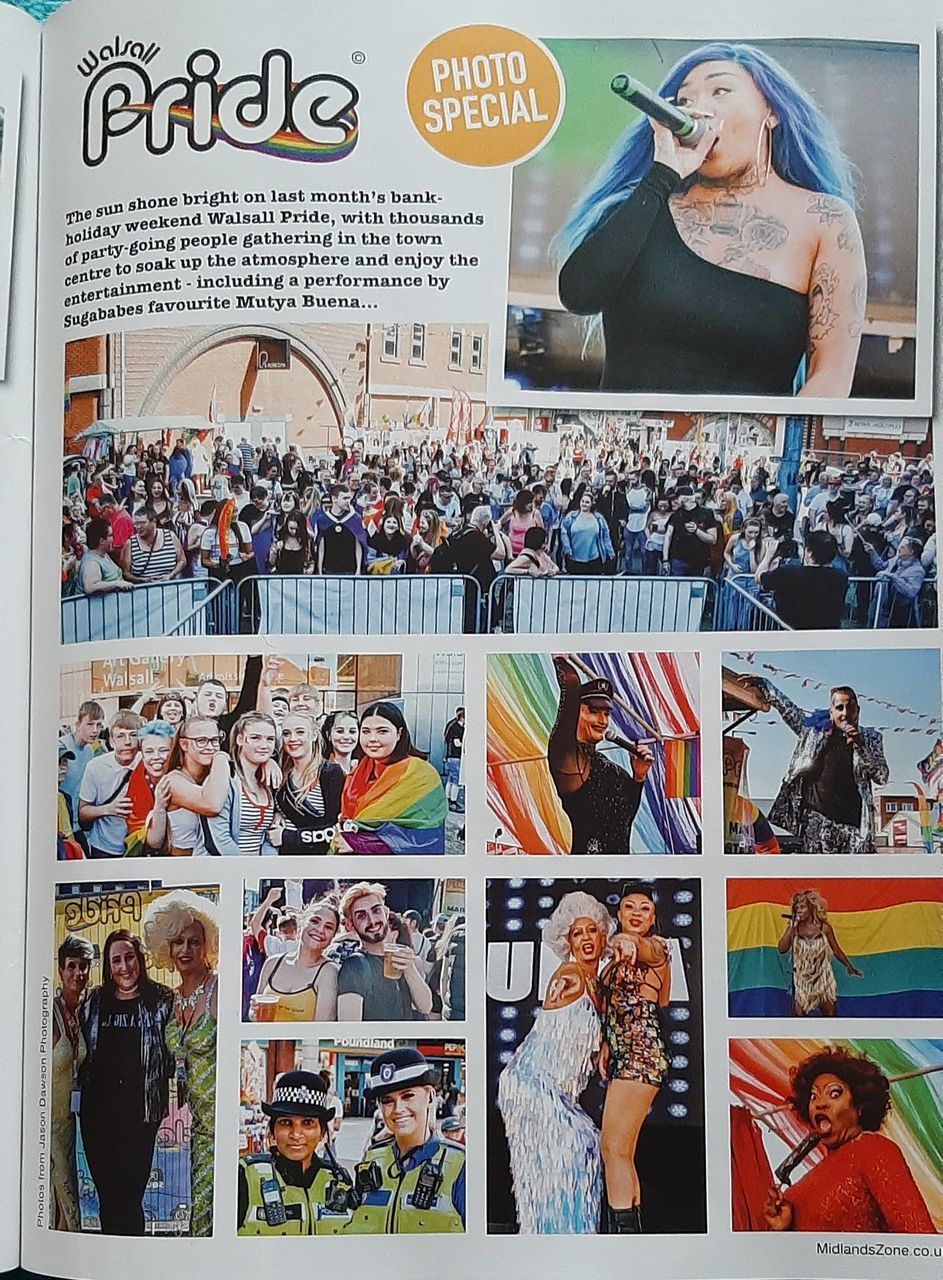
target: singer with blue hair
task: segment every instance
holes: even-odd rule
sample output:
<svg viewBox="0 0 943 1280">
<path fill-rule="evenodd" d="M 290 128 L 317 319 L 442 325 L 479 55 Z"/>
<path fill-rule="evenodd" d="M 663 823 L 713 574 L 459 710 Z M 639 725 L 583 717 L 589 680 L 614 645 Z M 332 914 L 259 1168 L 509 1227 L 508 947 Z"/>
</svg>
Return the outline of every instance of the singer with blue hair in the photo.
<svg viewBox="0 0 943 1280">
<path fill-rule="evenodd" d="M 618 140 L 555 238 L 561 303 L 571 312 L 593 317 L 590 332 L 600 321 L 606 348 L 601 390 L 846 397 L 851 393 L 867 298 L 867 270 L 857 217 L 850 164 L 828 119 L 794 78 L 768 54 L 751 45 L 715 42 L 694 50 L 676 64 L 659 89 L 660 96 L 706 127 L 694 146 L 642 115 Z"/>
</svg>

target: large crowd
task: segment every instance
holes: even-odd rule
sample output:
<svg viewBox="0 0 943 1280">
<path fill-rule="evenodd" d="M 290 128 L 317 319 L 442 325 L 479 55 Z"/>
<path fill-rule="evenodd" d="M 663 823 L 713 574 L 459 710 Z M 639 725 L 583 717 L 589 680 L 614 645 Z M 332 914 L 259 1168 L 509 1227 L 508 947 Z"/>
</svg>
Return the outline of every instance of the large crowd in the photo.
<svg viewBox="0 0 943 1280">
<path fill-rule="evenodd" d="M 412 740 L 409 726 L 398 703 L 381 699 L 363 707 L 358 714 L 342 709 L 325 714 L 322 689 L 312 685 L 279 685 L 277 658 L 249 657 L 237 703 L 231 710 L 229 692 L 221 681 L 206 676 L 196 689 L 147 689 L 135 707 L 118 709 L 105 724 L 104 708 L 92 698 L 80 706 L 73 726 L 59 737 L 58 857 L 99 859 L 136 856 L 247 856 L 289 854 L 445 854 L 449 807 L 459 810 L 462 794 L 460 769 L 465 710 L 458 707 L 443 731 L 447 783 Z"/>
<path fill-rule="evenodd" d="M 531 445 L 472 442 L 461 448 L 428 440 L 369 453 L 355 444 L 326 458 L 303 457 L 297 446 L 266 439 L 259 446 L 218 436 L 212 442 L 134 443 L 101 459 L 68 458 L 64 480 L 62 581 L 64 593 L 93 595 L 186 577 L 236 581 L 255 575 L 461 574 L 477 581 L 483 601 L 497 575 L 664 575 L 734 581 L 738 589 L 721 622 L 732 630 L 750 625 L 752 598 L 795 628 L 856 624 L 905 627 L 936 621 L 924 584 L 937 574 L 932 460 L 870 453 L 836 467 L 813 455 L 803 459 L 797 488 L 777 487 L 777 465 L 768 458 L 722 457 L 699 445 L 652 450 L 618 432 L 601 437 L 574 431 L 560 437 L 558 462 L 541 466 Z"/>
</svg>

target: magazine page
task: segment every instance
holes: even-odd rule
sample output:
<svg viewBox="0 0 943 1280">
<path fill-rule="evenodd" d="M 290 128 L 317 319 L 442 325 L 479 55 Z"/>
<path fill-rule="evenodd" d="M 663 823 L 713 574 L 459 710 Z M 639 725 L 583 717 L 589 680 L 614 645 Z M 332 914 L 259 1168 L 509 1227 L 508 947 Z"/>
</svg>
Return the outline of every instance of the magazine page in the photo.
<svg viewBox="0 0 943 1280">
<path fill-rule="evenodd" d="M 0 1015 L 7 1032 L 0 1044 L 0 1071 L 7 1083 L 0 1109 L 11 1161 L 17 1165 L 20 1153 L 22 1046 L 26 893 L 28 700 L 30 557 L 26 552 L 31 516 L 32 447 L 34 410 L 34 336 L 40 56 L 40 26 L 23 14 L 4 6 L 0 14 L 0 468 L 4 477 L 11 528 L 17 530 L 16 551 L 9 557 L 3 607 L 0 611 L 0 645 L 19 678 L 6 704 L 6 731 L 2 748 L 4 770 L 9 781 L 0 806 L 0 818 L 7 841 L 6 876 L 8 946 L 4 963 Z M 19 1261 L 19 1205 L 17 1196 L 7 1196 L 0 1210 L 0 1266 L 12 1269 Z"/>
<path fill-rule="evenodd" d="M 480 6 L 466 14 L 355 4 L 333 18 L 292 2 L 265 26 L 233 6 L 169 4 L 136 18 L 112 0 L 76 0 L 44 32 L 35 506 L 63 519 L 34 521 L 33 688 L 27 1026 L 52 1025 L 24 1056 L 23 1264 L 54 1275 L 165 1274 L 169 1249 L 184 1267 L 286 1266 L 300 1236 L 319 1236 L 317 1266 L 378 1267 L 394 1278 L 507 1270 L 528 1279 L 630 1265 L 655 1278 L 935 1275 L 942 1222 L 943 713 L 936 582 L 933 396 L 937 57 L 934 13 L 919 3 L 873 21 L 855 9 L 628 14 L 616 4 Z"/>
</svg>

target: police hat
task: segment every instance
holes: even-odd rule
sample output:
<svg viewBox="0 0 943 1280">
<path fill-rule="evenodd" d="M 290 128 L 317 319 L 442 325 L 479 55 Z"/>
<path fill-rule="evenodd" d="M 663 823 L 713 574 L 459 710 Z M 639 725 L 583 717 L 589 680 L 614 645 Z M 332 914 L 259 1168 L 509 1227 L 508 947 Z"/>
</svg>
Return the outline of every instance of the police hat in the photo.
<svg viewBox="0 0 943 1280">
<path fill-rule="evenodd" d="M 421 1085 L 438 1085 L 439 1074 L 417 1049 L 409 1048 L 400 1048 L 385 1052 L 374 1059 L 371 1064 L 366 1088 L 367 1100 L 374 1101 L 386 1092 Z"/>
<path fill-rule="evenodd" d="M 591 699 L 604 699 L 612 703 L 613 699 L 613 687 L 611 682 L 604 678 L 594 678 L 584 683 L 580 689 L 580 700 L 585 702 Z"/>
<path fill-rule="evenodd" d="M 299 1116 L 318 1119 L 325 1122 L 334 1117 L 334 1109 L 325 1092 L 323 1078 L 308 1071 L 290 1071 L 282 1074 L 276 1082 L 271 1103 L 261 1103 L 262 1111 L 270 1117 L 289 1116 Z"/>
</svg>

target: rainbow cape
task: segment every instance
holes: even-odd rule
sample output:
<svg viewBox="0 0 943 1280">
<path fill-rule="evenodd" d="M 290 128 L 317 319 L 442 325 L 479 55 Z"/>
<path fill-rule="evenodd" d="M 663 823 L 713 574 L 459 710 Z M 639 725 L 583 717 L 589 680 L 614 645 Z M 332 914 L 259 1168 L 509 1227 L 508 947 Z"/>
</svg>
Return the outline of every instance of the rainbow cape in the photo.
<svg viewBox="0 0 943 1280">
<path fill-rule="evenodd" d="M 828 918 L 840 947 L 864 977 L 851 977 L 835 959 L 831 964 L 837 980 L 839 1014 L 848 1017 L 943 1017 L 943 879 L 805 880 L 777 879 L 727 881 L 728 1000 L 730 1017 L 792 1016 L 790 955 L 778 953 L 777 942 L 784 931 L 793 893 L 805 888 L 816 888 L 828 902 Z"/>
<path fill-rule="evenodd" d="M 444 853 L 444 828 L 448 807 L 441 779 L 435 767 L 415 756 L 387 766 L 377 774 L 374 762 L 365 757 L 359 762 L 346 781 L 341 804 L 341 822 L 354 821 L 360 831 L 374 834 L 395 853 Z M 355 852 L 374 852 L 372 845 L 360 850 L 354 831 L 342 833 Z"/>
</svg>

